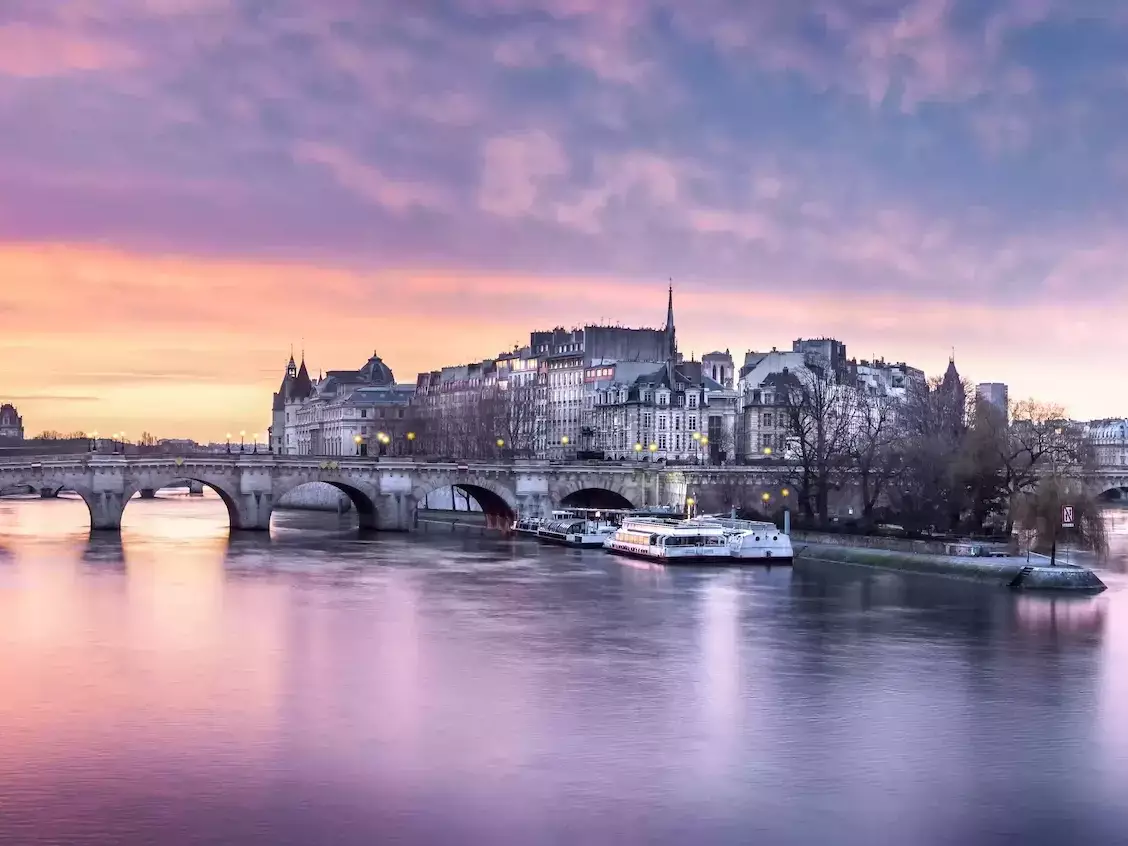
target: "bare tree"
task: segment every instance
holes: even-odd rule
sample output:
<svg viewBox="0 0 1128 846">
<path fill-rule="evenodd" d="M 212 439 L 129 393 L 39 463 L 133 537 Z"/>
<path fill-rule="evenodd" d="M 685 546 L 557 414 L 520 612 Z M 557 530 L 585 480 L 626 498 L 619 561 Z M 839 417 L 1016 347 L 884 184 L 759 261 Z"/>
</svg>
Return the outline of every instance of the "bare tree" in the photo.
<svg viewBox="0 0 1128 846">
<path fill-rule="evenodd" d="M 967 429 L 964 391 L 947 388 L 938 378 L 909 391 L 898 412 L 898 428 L 900 463 L 896 483 L 889 486 L 888 495 L 891 506 L 906 529 L 918 531 L 932 529 L 954 530 L 959 523 L 966 500 L 966 492 L 958 473 L 958 461 Z"/>
<path fill-rule="evenodd" d="M 138 443 L 140 446 L 147 447 L 152 447 L 157 445 L 157 438 L 151 433 L 147 431 L 143 431 L 140 436 Z"/>
<path fill-rule="evenodd" d="M 897 475 L 901 467 L 901 454 L 898 448 L 900 437 L 898 429 L 898 401 L 891 396 L 860 391 L 855 398 L 853 409 L 854 420 L 850 430 L 846 450 L 853 470 L 857 475 L 862 502 L 862 516 L 865 521 L 872 519 L 876 504 L 886 491 L 888 485 Z"/>
<path fill-rule="evenodd" d="M 795 485 L 800 506 L 806 516 L 826 522 L 829 516 L 829 493 L 846 467 L 853 416 L 854 389 L 839 383 L 835 373 L 811 361 L 805 368 L 797 373 L 788 373 L 789 378 L 780 381 L 785 387 L 783 412 L 787 415 L 792 443 Z"/>
</svg>

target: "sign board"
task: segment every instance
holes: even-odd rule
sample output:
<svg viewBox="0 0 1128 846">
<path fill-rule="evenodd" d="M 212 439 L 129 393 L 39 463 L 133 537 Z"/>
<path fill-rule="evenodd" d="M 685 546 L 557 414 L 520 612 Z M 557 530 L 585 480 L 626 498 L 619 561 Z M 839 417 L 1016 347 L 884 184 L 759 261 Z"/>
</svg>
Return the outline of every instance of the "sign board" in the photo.
<svg viewBox="0 0 1128 846">
<path fill-rule="evenodd" d="M 1062 508 L 1062 524 L 1063 528 L 1074 528 L 1074 507 L 1071 505 L 1064 505 Z"/>
</svg>

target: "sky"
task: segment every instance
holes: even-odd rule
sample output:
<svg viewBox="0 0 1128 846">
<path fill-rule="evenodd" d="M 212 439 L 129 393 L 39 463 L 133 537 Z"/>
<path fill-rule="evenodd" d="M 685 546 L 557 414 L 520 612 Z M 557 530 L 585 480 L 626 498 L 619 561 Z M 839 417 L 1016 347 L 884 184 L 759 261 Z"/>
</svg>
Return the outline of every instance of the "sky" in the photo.
<svg viewBox="0 0 1128 846">
<path fill-rule="evenodd" d="M 859 359 L 882 355 L 939 375 L 952 351 L 964 377 L 1010 383 L 1012 396 L 1060 402 L 1077 419 L 1128 414 L 1122 371 L 1128 343 L 1128 7 L 1119 0 L 359 0 L 0 0 L 0 400 L 17 403 L 30 434 L 46 428 L 219 439 L 228 431 L 262 432 L 292 344 L 314 370 L 358 368 L 375 350 L 405 383 L 422 370 L 482 359 L 527 341 L 529 330 L 598 322 L 653 326 L 664 322 L 666 286 L 673 279 L 679 343 L 684 354 L 787 348 L 795 337 L 837 336 Z"/>
</svg>

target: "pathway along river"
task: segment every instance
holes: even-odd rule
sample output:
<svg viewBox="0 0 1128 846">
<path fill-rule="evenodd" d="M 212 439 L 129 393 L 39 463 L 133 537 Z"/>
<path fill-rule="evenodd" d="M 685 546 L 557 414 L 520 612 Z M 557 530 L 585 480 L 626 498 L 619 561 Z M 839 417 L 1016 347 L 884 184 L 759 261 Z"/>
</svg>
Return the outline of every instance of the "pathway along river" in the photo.
<svg viewBox="0 0 1128 846">
<path fill-rule="evenodd" d="M 605 556 L 469 534 L 342 538 L 331 515 L 294 515 L 277 521 L 271 538 L 228 538 L 219 500 L 180 496 L 131 503 L 121 538 L 87 538 L 85 509 L 76 501 L 0 501 L 0 843 L 18 845 L 262 844 L 491 844 L 1091 844 L 1128 843 L 1128 576 L 1105 572 L 1106 594 L 1078 599 L 1027 596 L 939 579 L 861 570 L 662 570 Z M 1128 562 L 1128 511 L 1115 513 L 1118 570 Z"/>
</svg>

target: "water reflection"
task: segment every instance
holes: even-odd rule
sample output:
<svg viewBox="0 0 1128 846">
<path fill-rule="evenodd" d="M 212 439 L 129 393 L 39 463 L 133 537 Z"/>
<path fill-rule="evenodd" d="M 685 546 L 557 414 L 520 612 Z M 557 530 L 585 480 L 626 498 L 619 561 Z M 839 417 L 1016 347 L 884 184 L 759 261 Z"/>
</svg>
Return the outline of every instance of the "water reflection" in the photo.
<svg viewBox="0 0 1128 846">
<path fill-rule="evenodd" d="M 83 504 L 61 501 L 0 502 L 0 753 L 0 842 L 89 844 L 652 843 L 1117 843 L 1128 817 L 1128 755 L 1125 594 L 1114 572 L 1108 593 L 1076 600 L 1016 594 L 938 579 L 828 567 L 696 571 L 661 567 L 464 532 L 361 536 L 329 515 L 280 515 L 268 535 L 229 535 L 219 499 L 181 496 L 131 502 L 121 536 L 89 534 Z"/>
</svg>

